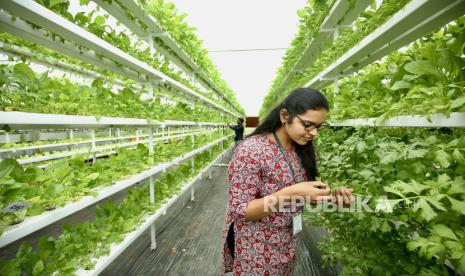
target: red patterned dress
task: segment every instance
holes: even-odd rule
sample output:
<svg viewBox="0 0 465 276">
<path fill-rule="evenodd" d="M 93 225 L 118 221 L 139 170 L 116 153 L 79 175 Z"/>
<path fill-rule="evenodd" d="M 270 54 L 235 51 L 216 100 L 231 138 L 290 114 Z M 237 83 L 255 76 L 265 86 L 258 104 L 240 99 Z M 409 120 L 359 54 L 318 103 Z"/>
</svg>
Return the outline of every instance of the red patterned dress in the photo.
<svg viewBox="0 0 465 276">
<path fill-rule="evenodd" d="M 224 243 L 223 252 L 223 261 L 221 275 L 225 272 L 233 271 L 235 275 L 291 275 L 295 258 L 295 244 L 296 240 L 292 230 L 293 213 L 289 211 L 273 213 L 269 216 L 255 221 L 245 221 L 245 214 L 246 208 L 249 201 L 269 195 L 283 188 L 294 184 L 293 176 L 284 156 L 281 152 L 277 144 L 264 135 L 257 135 L 246 139 L 235 149 L 228 169 L 230 198 L 225 220 L 225 225 L 222 236 Z M 300 180 L 308 181 L 307 173 L 299 171 L 298 155 L 292 150 L 286 150 L 289 160 Z M 302 211 L 301 207 L 296 211 Z"/>
</svg>

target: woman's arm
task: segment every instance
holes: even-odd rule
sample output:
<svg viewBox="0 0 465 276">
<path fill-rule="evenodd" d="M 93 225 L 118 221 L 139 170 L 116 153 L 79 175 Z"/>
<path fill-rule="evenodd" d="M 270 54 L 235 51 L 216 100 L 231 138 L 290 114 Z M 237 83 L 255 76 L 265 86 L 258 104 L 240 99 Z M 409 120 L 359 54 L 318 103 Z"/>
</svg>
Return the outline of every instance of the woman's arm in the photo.
<svg viewBox="0 0 465 276">
<path fill-rule="evenodd" d="M 314 203 L 324 200 L 332 199 L 331 192 L 327 184 L 319 181 L 312 181 L 310 182 L 303 182 L 287 187 L 267 196 L 249 201 L 246 209 L 245 218 L 250 221 L 257 220 L 268 216 L 273 213 L 273 210 L 277 210 L 281 207 L 280 204 L 284 202 L 289 202 L 292 197 L 298 196 L 311 199 L 309 203 Z"/>
</svg>

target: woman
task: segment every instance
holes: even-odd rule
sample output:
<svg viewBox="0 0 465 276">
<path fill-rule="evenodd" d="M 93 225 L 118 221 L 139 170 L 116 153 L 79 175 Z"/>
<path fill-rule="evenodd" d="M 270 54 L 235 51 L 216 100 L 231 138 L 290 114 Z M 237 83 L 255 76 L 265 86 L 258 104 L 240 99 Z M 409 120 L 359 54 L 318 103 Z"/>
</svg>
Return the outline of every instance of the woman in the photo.
<svg viewBox="0 0 465 276">
<path fill-rule="evenodd" d="M 290 93 L 280 105 L 273 109 L 255 131 L 237 147 L 229 165 L 229 191 L 230 197 L 223 234 L 224 247 L 222 272 L 232 271 L 234 275 L 291 275 L 295 258 L 295 235 L 301 223 L 302 206 L 292 210 L 284 208 L 291 196 L 306 197 L 306 203 L 315 203 L 321 200 L 332 199 L 331 192 L 327 184 L 315 180 L 319 174 L 316 165 L 316 157 L 312 141 L 325 121 L 329 110 L 328 102 L 321 92 L 307 88 L 300 88 Z M 351 189 L 343 188 L 336 191 L 336 200 L 343 201 L 345 205 L 350 203 Z"/>
</svg>

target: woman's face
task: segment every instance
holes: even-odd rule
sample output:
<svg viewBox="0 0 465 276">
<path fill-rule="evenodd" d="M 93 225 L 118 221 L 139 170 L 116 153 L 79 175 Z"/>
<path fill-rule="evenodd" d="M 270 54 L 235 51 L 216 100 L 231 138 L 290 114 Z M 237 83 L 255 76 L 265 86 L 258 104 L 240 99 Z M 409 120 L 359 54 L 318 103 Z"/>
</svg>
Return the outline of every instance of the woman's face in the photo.
<svg viewBox="0 0 465 276">
<path fill-rule="evenodd" d="M 311 140 L 313 140 L 318 133 L 318 126 L 325 122 L 328 113 L 326 109 L 322 108 L 317 110 L 308 110 L 303 113 L 293 117 L 292 121 L 289 123 L 288 121 L 289 115 L 286 116 L 287 112 L 283 112 L 282 116 L 286 123 L 284 127 L 289 137 L 296 143 L 300 145 L 305 145 Z"/>
</svg>

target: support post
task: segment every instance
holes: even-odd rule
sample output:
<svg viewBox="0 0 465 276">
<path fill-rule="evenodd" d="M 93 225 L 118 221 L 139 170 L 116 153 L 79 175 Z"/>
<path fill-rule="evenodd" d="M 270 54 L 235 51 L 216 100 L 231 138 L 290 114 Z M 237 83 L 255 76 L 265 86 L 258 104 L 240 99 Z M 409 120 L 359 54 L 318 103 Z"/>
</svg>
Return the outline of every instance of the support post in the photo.
<svg viewBox="0 0 465 276">
<path fill-rule="evenodd" d="M 120 138 L 121 134 L 121 130 L 122 129 L 118 128 L 116 130 L 116 147 L 119 148 Z"/>
<path fill-rule="evenodd" d="M 139 139 L 140 131 L 139 129 L 136 129 L 135 133 L 136 139 L 136 143 L 139 143 Z"/>
<path fill-rule="evenodd" d="M 191 159 L 191 166 L 192 172 L 195 176 L 195 157 L 194 155 Z M 195 197 L 194 184 L 196 183 L 194 183 L 191 188 L 191 201 L 195 201 Z"/>
<path fill-rule="evenodd" d="M 334 27 L 333 38 L 333 43 L 336 41 L 339 35 L 339 25 L 337 25 Z"/>
<path fill-rule="evenodd" d="M 155 191 L 153 175 L 149 177 L 149 185 L 150 199 L 150 203 L 153 204 L 154 204 L 155 200 Z M 155 250 L 157 246 L 156 240 L 156 236 L 155 221 L 151 226 L 150 232 L 151 240 L 151 250 Z"/>
<path fill-rule="evenodd" d="M 151 127 L 148 129 L 149 133 L 149 155 L 152 156 L 153 156 L 154 152 L 154 145 L 153 128 Z"/>
<path fill-rule="evenodd" d="M 94 164 L 96 161 L 96 140 L 95 129 L 92 129 L 91 134 L 91 146 L 92 158 Z"/>
<path fill-rule="evenodd" d="M 336 96 L 339 92 L 339 79 L 337 76 L 334 80 L 333 98 L 334 106 L 333 105 L 333 110 L 336 111 L 337 107 L 335 103 L 335 98 Z"/>
<path fill-rule="evenodd" d="M 73 129 L 69 129 L 68 132 L 68 139 L 73 139 L 74 137 L 74 131 Z M 71 144 L 68 146 L 68 150 L 72 150 L 73 145 Z"/>
</svg>

